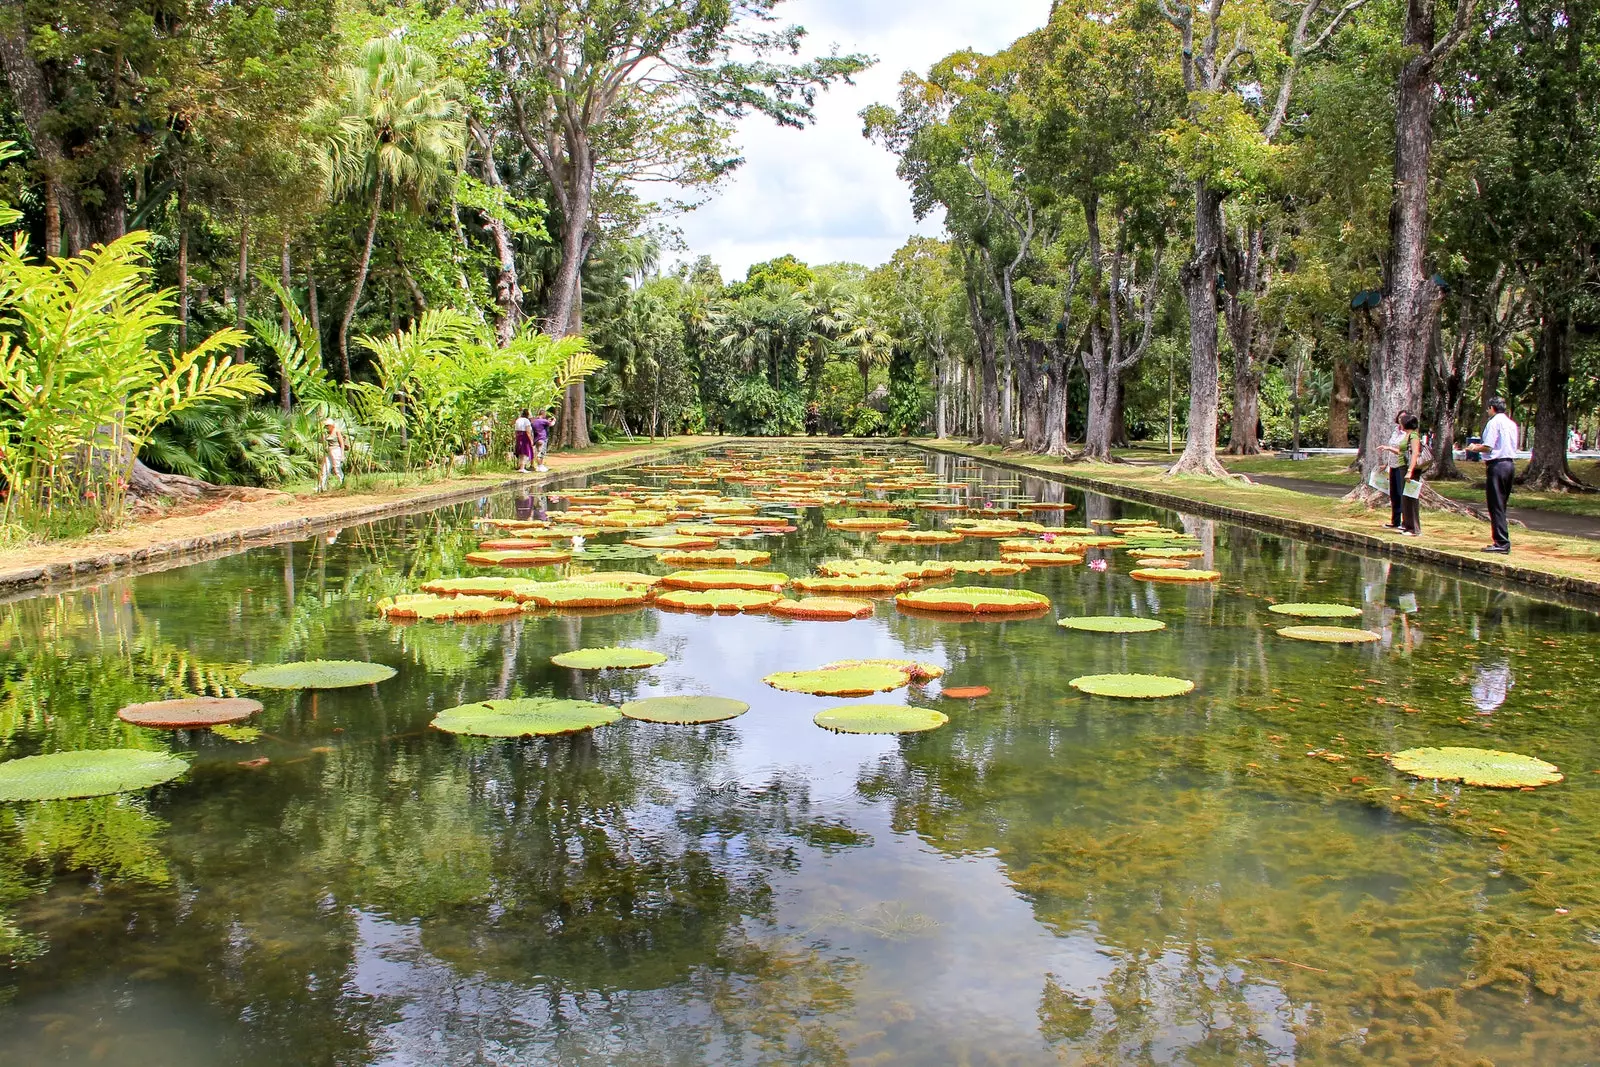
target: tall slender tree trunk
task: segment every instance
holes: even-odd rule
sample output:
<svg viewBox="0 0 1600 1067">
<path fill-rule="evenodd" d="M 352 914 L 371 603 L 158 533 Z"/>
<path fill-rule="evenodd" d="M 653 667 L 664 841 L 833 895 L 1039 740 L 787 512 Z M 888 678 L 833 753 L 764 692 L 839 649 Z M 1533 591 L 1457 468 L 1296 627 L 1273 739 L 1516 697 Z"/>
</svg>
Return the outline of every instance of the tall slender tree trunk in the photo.
<svg viewBox="0 0 1600 1067">
<path fill-rule="evenodd" d="M 57 183 L 53 176 L 46 174 L 45 189 L 44 249 L 46 257 L 56 257 L 61 255 L 61 239 L 62 235 L 60 207 L 58 198 Z M 185 198 L 180 192 L 180 203 Z"/>
<path fill-rule="evenodd" d="M 1567 393 L 1571 369 L 1571 342 L 1573 327 L 1571 312 L 1563 308 L 1546 307 L 1542 311 L 1537 346 L 1537 366 L 1534 381 L 1534 400 L 1536 408 L 1531 449 L 1532 456 L 1521 480 L 1527 488 L 1542 491 L 1582 491 L 1591 488 L 1578 481 L 1570 472 L 1567 457 L 1568 412 Z"/>
<path fill-rule="evenodd" d="M 1350 361 L 1335 354 L 1332 371 L 1332 386 L 1329 403 L 1328 426 L 1328 448 L 1347 448 L 1349 441 L 1349 414 L 1353 396 L 1353 376 Z"/>
<path fill-rule="evenodd" d="M 177 266 L 178 298 L 178 346 L 180 352 L 188 352 L 188 329 L 190 313 L 189 289 L 190 285 L 189 273 L 190 229 L 189 225 L 187 167 L 180 175 L 178 206 L 178 222 L 179 232 Z M 55 243 L 59 251 L 59 234 Z"/>
<path fill-rule="evenodd" d="M 1228 473 L 1217 457 L 1218 399 L 1218 323 L 1216 286 L 1222 233 L 1222 193 L 1197 180 L 1195 187 L 1195 237 L 1193 257 L 1181 273 L 1190 320 L 1190 396 L 1185 449 L 1167 473 L 1224 476 Z"/>
<path fill-rule="evenodd" d="M 366 279 L 368 275 L 382 203 L 382 182 L 377 182 L 375 186 L 362 253 L 358 262 L 357 275 L 348 301 L 340 322 L 338 336 L 338 367 L 339 381 L 347 384 L 351 378 L 351 367 L 348 348 L 350 328 L 362 295 Z"/>
<path fill-rule="evenodd" d="M 292 267 L 290 241 L 286 226 L 280 245 L 280 282 L 286 294 L 292 286 Z M 281 409 L 286 415 L 290 412 L 292 405 L 292 384 L 290 380 L 288 367 L 280 360 L 279 365 L 279 400 Z M 289 335 L 293 324 L 287 303 L 281 308 L 280 325 L 285 334 Z"/>
<path fill-rule="evenodd" d="M 1064 457 L 1072 455 L 1068 440 L 1068 387 L 1069 359 L 1064 351 L 1057 347 L 1050 352 L 1046 363 L 1047 393 L 1045 417 L 1046 428 L 1044 453 L 1056 457 Z"/>
<path fill-rule="evenodd" d="M 235 299 L 235 328 L 242 333 L 245 329 L 247 300 L 249 285 L 248 261 L 249 239 L 249 217 L 240 212 L 240 230 Z M 233 359 L 237 363 L 242 363 L 244 359 L 244 348 L 242 343 L 235 348 Z"/>
<path fill-rule="evenodd" d="M 949 388 L 946 353 L 935 350 L 934 357 L 935 389 L 935 437 L 941 441 L 949 435 Z"/>
<path fill-rule="evenodd" d="M 522 322 L 524 294 L 519 281 L 512 233 L 504 220 L 487 214 L 484 225 L 494 245 L 498 264 L 496 287 L 497 318 L 496 327 L 497 338 L 502 347 L 510 344 Z M 469 128 L 479 145 L 482 157 L 481 170 L 485 183 L 496 189 L 505 189 L 494 153 L 495 137 L 493 130 L 485 129 L 475 121 L 469 121 Z"/>
<path fill-rule="evenodd" d="M 308 318 L 310 326 L 320 348 L 323 339 L 322 326 L 320 318 L 318 285 L 313 266 L 309 263 L 306 269 Z"/>
</svg>

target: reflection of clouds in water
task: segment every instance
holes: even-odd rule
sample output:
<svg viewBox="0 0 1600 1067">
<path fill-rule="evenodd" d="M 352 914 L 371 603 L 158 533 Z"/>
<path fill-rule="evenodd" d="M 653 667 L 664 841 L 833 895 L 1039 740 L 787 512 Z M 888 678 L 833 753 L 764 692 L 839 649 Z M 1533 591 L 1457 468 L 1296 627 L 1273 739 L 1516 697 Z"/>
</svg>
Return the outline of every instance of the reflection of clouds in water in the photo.
<svg viewBox="0 0 1600 1067">
<path fill-rule="evenodd" d="M 1472 703 L 1480 712 L 1487 713 L 1494 711 L 1505 702 L 1508 691 L 1515 683 L 1509 662 L 1504 660 L 1491 664 L 1481 664 L 1476 667 L 1471 692 Z"/>
</svg>

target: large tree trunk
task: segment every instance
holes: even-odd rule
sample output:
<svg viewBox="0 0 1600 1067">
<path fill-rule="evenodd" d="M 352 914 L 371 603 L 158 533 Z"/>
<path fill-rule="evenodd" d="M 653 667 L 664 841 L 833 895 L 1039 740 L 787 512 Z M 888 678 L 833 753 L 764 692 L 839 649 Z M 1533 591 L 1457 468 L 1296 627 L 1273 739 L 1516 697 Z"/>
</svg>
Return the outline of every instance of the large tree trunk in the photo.
<svg viewBox="0 0 1600 1067">
<path fill-rule="evenodd" d="M 1222 194 L 1201 181 L 1195 182 L 1195 241 L 1193 257 L 1181 273 L 1190 319 L 1190 398 L 1185 449 L 1167 473 L 1229 476 L 1216 454 L 1218 417 L 1218 325 L 1216 285 L 1222 229 Z"/>
<path fill-rule="evenodd" d="M 1116 384 L 1112 378 L 1112 372 L 1104 360 L 1091 361 L 1087 356 L 1084 363 L 1088 372 L 1089 390 L 1086 436 L 1083 459 L 1111 463 L 1112 432 L 1114 423 L 1114 398 L 1116 394 Z"/>
<path fill-rule="evenodd" d="M 1567 459 L 1567 389 L 1570 376 L 1572 323 L 1570 313 L 1549 307 L 1542 309 L 1536 354 L 1537 366 L 1534 382 L 1534 399 L 1536 409 L 1530 461 L 1520 480 L 1527 489 L 1542 491 L 1582 491 L 1590 489 L 1571 475 Z"/>
<path fill-rule="evenodd" d="M 972 276 L 972 265 L 969 260 L 965 285 L 969 313 L 979 358 L 979 372 L 974 377 L 975 427 L 979 443 L 987 445 L 1001 445 L 1005 443 L 1000 421 L 1000 404 L 998 374 L 993 324 L 983 311 L 981 295 L 976 289 L 977 282 Z"/>
<path fill-rule="evenodd" d="M 1019 381 L 1022 386 L 1022 413 L 1024 448 L 1030 453 L 1043 454 L 1049 448 L 1050 428 L 1050 375 L 1048 365 L 1051 361 L 1047 347 L 1043 341 L 1027 340 L 1019 362 L 1021 370 Z"/>
<path fill-rule="evenodd" d="M 381 208 L 382 196 L 382 186 L 380 181 L 375 187 L 362 253 L 358 263 L 357 275 L 347 305 L 340 322 L 338 337 L 338 369 L 340 381 L 347 384 L 352 376 L 348 349 L 349 331 L 361 297 L 369 270 Z"/>
<path fill-rule="evenodd" d="M 561 443 L 565 448 L 582 449 L 592 446 L 587 419 L 585 381 L 579 380 L 568 387 L 563 396 L 561 426 Z M 583 327 L 582 293 L 580 288 L 574 295 L 569 318 L 570 334 L 581 334 Z"/>
<path fill-rule="evenodd" d="M 1330 395 L 1328 421 L 1328 448 L 1349 448 L 1349 415 L 1353 399 L 1353 368 L 1349 361 L 1340 356 L 1335 355 L 1332 370 L 1332 386 Z"/>
<path fill-rule="evenodd" d="M 1067 424 L 1068 406 L 1067 383 L 1069 364 L 1067 355 L 1058 348 L 1050 352 L 1046 365 L 1047 382 L 1045 420 L 1046 428 L 1044 453 L 1056 457 L 1067 457 L 1072 455 L 1068 440 Z"/>
<path fill-rule="evenodd" d="M 1276 243 L 1268 244 L 1264 226 L 1250 221 L 1231 255 L 1226 257 L 1224 265 L 1226 280 L 1223 296 L 1226 322 L 1233 359 L 1233 412 L 1228 453 L 1238 455 L 1256 455 L 1261 451 L 1257 428 L 1260 417 L 1259 397 L 1263 363 L 1275 341 L 1275 331 L 1262 321 L 1262 299 L 1271 282 Z"/>
<path fill-rule="evenodd" d="M 496 333 L 502 348 L 510 344 L 522 322 L 524 292 L 520 285 L 514 251 L 513 237 L 504 220 L 486 214 L 484 226 L 494 245 L 498 263 L 496 290 L 497 316 Z M 485 183 L 496 190 L 505 188 L 494 154 L 495 139 L 492 131 L 486 130 L 474 121 L 470 121 L 469 126 L 482 151 L 482 172 Z"/>
<path fill-rule="evenodd" d="M 1434 454 L 1430 475 L 1433 480 L 1458 480 L 1462 478 L 1454 457 L 1457 418 L 1471 366 L 1471 355 L 1476 339 L 1476 308 L 1471 301 L 1464 299 L 1454 337 L 1448 347 L 1443 344 L 1439 322 L 1435 319 L 1432 349 L 1434 353 L 1435 407 L 1433 420 Z"/>
</svg>

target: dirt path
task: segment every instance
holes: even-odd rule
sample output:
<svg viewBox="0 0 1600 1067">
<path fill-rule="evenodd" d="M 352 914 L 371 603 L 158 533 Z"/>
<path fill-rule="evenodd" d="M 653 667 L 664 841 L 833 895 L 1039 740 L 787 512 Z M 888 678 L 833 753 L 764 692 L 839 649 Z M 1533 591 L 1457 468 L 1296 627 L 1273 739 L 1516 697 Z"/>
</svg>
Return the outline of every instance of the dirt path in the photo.
<svg viewBox="0 0 1600 1067">
<path fill-rule="evenodd" d="M 280 492 L 261 499 L 239 500 L 174 515 L 132 522 L 116 529 L 76 539 L 20 547 L 0 553 L 0 594 L 30 595 L 50 583 L 109 572 L 157 570 L 242 550 L 255 543 L 301 536 L 319 528 L 365 522 L 388 515 L 522 486 L 538 486 L 562 477 L 623 467 L 675 451 L 705 447 L 720 439 L 707 437 L 680 437 L 648 444 L 593 448 L 582 452 L 551 454 L 548 474 L 504 474 L 466 475 L 420 485 L 344 493 L 294 495 Z"/>
<path fill-rule="evenodd" d="M 1508 517 L 1523 524 L 1529 530 L 1600 540 L 1600 520 L 1584 516 L 1514 506 L 1507 509 Z M 1249 474 L 1252 481 L 1326 498 L 1342 498 L 1350 488 L 1309 480 L 1261 474 Z"/>
</svg>

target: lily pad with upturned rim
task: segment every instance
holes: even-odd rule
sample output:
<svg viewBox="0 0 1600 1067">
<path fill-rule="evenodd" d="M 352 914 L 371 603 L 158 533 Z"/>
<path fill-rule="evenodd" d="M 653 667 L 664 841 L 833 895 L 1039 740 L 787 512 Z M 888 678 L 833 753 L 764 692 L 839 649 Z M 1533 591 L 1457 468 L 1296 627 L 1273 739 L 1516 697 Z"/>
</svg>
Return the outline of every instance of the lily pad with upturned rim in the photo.
<svg viewBox="0 0 1600 1067">
<path fill-rule="evenodd" d="M 1347 605 L 1327 603 L 1282 603 L 1269 605 L 1268 610 L 1277 614 L 1307 618 L 1355 618 L 1362 616 L 1362 609 Z"/>
<path fill-rule="evenodd" d="M 141 790 L 175 779 L 188 769 L 188 762 L 169 753 L 129 749 L 90 749 L 24 757 L 0 763 L 0 802 L 40 801 L 94 797 Z"/>
<path fill-rule="evenodd" d="M 738 717 L 750 709 L 747 703 L 735 699 L 713 696 L 683 695 L 646 698 L 623 704 L 620 710 L 624 717 L 640 721 L 679 725 L 693 725 L 724 721 Z"/>
<path fill-rule="evenodd" d="M 869 601 L 839 597 L 807 597 L 799 599 L 783 599 L 772 604 L 769 610 L 772 614 L 787 618 L 822 621 L 844 621 L 869 617 L 875 613 L 874 605 Z"/>
<path fill-rule="evenodd" d="M 732 613 L 763 610 L 782 599 L 782 594 L 770 591 L 737 589 L 705 590 L 688 590 L 678 589 L 665 592 L 655 599 L 655 604 L 664 608 L 711 613 Z"/>
<path fill-rule="evenodd" d="M 948 723 L 948 716 L 935 710 L 905 705 L 857 704 L 829 709 L 818 713 L 813 720 L 817 725 L 834 732 L 856 734 L 898 734 L 924 732 L 938 728 Z"/>
<path fill-rule="evenodd" d="M 649 600 L 649 589 L 633 585 L 611 585 L 592 582 L 560 581 L 539 584 L 525 594 L 524 599 L 538 607 L 562 609 L 593 608 L 621 608 L 641 606 Z"/>
<path fill-rule="evenodd" d="M 859 666 L 773 673 L 762 679 L 764 683 L 781 691 L 827 696 L 864 696 L 896 689 L 909 685 L 911 679 L 907 671 L 893 667 L 877 665 Z"/>
<path fill-rule="evenodd" d="M 898 606 L 927 611 L 981 615 L 1027 613 L 1049 608 L 1051 602 L 1048 597 L 1031 591 L 984 587 L 961 587 L 932 590 L 920 590 L 901 594 L 895 598 Z"/>
<path fill-rule="evenodd" d="M 667 588 L 699 590 L 757 590 L 780 591 L 789 581 L 788 575 L 776 572 L 733 570 L 690 570 L 671 573 L 661 579 L 661 584 Z"/>
<path fill-rule="evenodd" d="M 553 656 L 551 662 L 557 666 L 580 670 L 642 669 L 659 665 L 668 659 L 667 655 L 657 651 L 619 647 L 579 649 Z"/>
<path fill-rule="evenodd" d="M 1507 789 L 1536 787 L 1561 782 L 1565 777 L 1555 765 L 1531 756 L 1503 751 L 1465 747 L 1421 747 L 1394 753 L 1388 759 L 1396 769 L 1420 778 L 1461 782 L 1468 785 Z"/>
<path fill-rule="evenodd" d="M 221 698 L 199 697 L 130 704 L 117 711 L 118 719 L 137 725 L 154 729 L 198 729 L 241 722 L 260 712 L 263 708 L 261 702 L 247 698 Z"/>
<path fill-rule="evenodd" d="M 1159 620 L 1129 616 L 1084 616 L 1086 617 L 1064 618 L 1057 622 L 1061 628 L 1087 632 L 1117 634 L 1126 634 L 1152 632 L 1166 629 L 1166 624 Z"/>
<path fill-rule="evenodd" d="M 717 548 L 705 550 L 667 551 L 660 554 L 659 561 L 665 565 L 674 566 L 732 567 L 770 563 L 772 553 L 758 550 Z"/>
<path fill-rule="evenodd" d="M 1130 699 L 1158 699 L 1185 695 L 1193 691 L 1196 685 L 1190 680 L 1166 676 L 1139 674 L 1106 674 L 1077 677 L 1068 682 L 1072 687 L 1090 695 Z"/>
<path fill-rule="evenodd" d="M 510 567 L 533 566 L 548 566 L 568 562 L 572 557 L 572 553 L 566 550 L 550 549 L 533 549 L 531 550 L 497 550 L 468 552 L 464 557 L 465 562 L 479 566 L 506 566 Z"/>
<path fill-rule="evenodd" d="M 473 736 L 509 738 L 531 736 L 548 736 L 578 732 L 617 722 L 623 716 L 615 709 L 587 701 L 546 698 L 491 700 L 454 707 L 439 713 L 430 724 L 443 732 Z"/>
<path fill-rule="evenodd" d="M 486 596 L 449 596 L 426 593 L 416 594 L 404 594 L 379 601 L 377 608 L 380 615 L 387 619 L 437 621 L 495 619 L 522 615 L 522 607 L 514 601 Z"/>
<path fill-rule="evenodd" d="M 240 676 L 241 683 L 261 688 L 278 689 L 332 689 L 354 687 L 379 683 L 395 676 L 395 669 L 386 665 L 357 661 L 314 660 L 284 663 L 251 668 Z"/>
<path fill-rule="evenodd" d="M 904 658 L 868 658 L 864 659 L 841 660 L 825 664 L 819 669 L 826 670 L 846 669 L 865 666 L 883 666 L 905 671 L 913 682 L 921 683 L 941 678 L 945 672 L 943 668 L 936 664 Z"/>
<path fill-rule="evenodd" d="M 1129 572 L 1131 577 L 1138 580 L 1175 583 L 1206 583 L 1220 580 L 1220 572 L 1209 570 L 1167 568 L 1158 569 L 1135 569 Z"/>
<path fill-rule="evenodd" d="M 1277 633 L 1281 636 L 1296 640 L 1312 642 L 1338 644 L 1354 644 L 1378 642 L 1382 635 L 1369 630 L 1351 627 L 1327 626 L 1293 626 L 1279 629 Z"/>
</svg>

